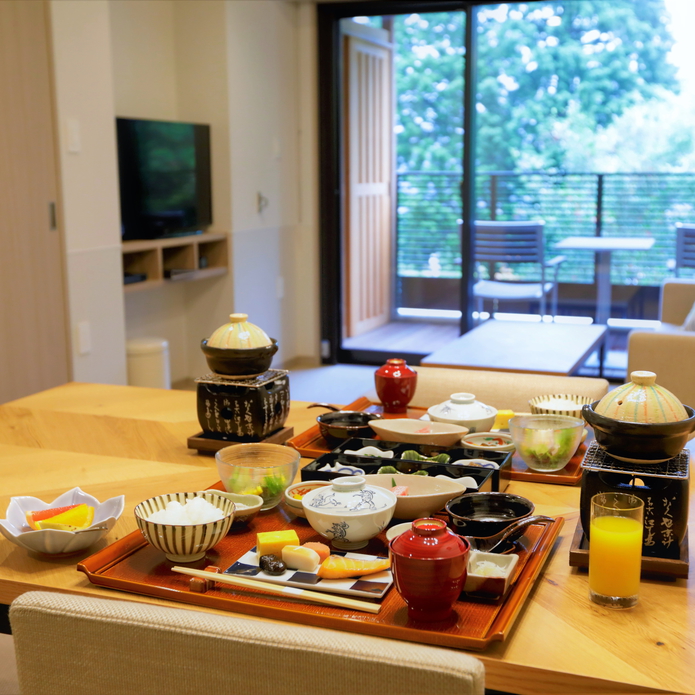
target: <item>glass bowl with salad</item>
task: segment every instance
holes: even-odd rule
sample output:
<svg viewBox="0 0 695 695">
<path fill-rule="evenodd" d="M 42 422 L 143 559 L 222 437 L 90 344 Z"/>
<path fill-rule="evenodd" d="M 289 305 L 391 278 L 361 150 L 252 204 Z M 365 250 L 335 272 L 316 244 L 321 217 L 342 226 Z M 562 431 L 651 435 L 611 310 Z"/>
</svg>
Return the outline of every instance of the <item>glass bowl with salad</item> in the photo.
<svg viewBox="0 0 695 695">
<path fill-rule="evenodd" d="M 540 472 L 555 472 L 563 469 L 575 453 L 581 441 L 585 424 L 582 419 L 564 415 L 529 415 L 512 417 L 509 421 L 509 430 L 515 444 L 517 453 L 530 470 Z"/>
<path fill-rule="evenodd" d="M 242 443 L 223 448 L 217 452 L 215 457 L 219 475 L 226 491 L 238 494 L 258 495 L 264 500 L 260 510 L 272 509 L 280 503 L 287 487 L 293 482 L 299 466 L 300 456 L 298 451 L 289 447 L 267 443 Z"/>
</svg>

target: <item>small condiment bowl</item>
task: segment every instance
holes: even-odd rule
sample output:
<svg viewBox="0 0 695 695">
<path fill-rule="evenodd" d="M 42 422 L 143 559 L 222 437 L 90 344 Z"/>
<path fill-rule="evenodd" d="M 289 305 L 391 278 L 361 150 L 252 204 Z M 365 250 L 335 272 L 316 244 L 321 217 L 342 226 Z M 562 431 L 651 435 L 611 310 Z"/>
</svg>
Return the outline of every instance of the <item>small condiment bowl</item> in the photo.
<svg viewBox="0 0 695 695">
<path fill-rule="evenodd" d="M 331 482 L 323 480 L 313 480 L 315 481 L 298 482 L 291 485 L 285 490 L 284 499 L 286 505 L 297 517 L 306 518 L 306 514 L 302 505 L 302 498 L 309 492 L 319 487 L 331 486 Z"/>
<path fill-rule="evenodd" d="M 466 593 L 480 594 L 492 597 L 504 596 L 509 588 L 519 558 L 518 554 L 513 553 L 505 555 L 479 551 L 472 548 L 469 555 L 467 575 L 463 590 Z M 500 576 L 490 576 L 483 568 L 479 569 L 481 563 L 490 563 L 496 567 Z"/>
<path fill-rule="evenodd" d="M 335 445 L 352 438 L 373 438 L 373 431 L 369 424 L 374 420 L 378 420 L 382 418 L 381 414 L 361 411 L 344 411 L 326 403 L 315 403 L 308 406 L 308 408 L 323 407 L 332 411 L 318 415 L 317 420 L 321 434 L 328 443 Z"/>
<path fill-rule="evenodd" d="M 512 452 L 516 448 L 511 435 L 503 432 L 478 432 L 463 436 L 460 443 L 465 448 L 469 448 L 482 451 Z"/>
<path fill-rule="evenodd" d="M 234 502 L 235 506 L 234 520 L 231 527 L 237 527 L 247 525 L 257 516 L 261 509 L 264 501 L 261 496 L 253 494 L 238 494 L 211 489 L 210 491 Z"/>
<path fill-rule="evenodd" d="M 134 515 L 139 528 L 146 540 L 154 547 L 163 552 L 169 561 L 181 563 L 194 562 L 204 557 L 206 552 L 219 543 L 230 530 L 234 516 L 234 502 L 212 491 L 172 493 L 156 496 L 143 501 L 134 508 Z M 165 524 L 150 521 L 146 518 L 157 511 L 165 509 L 168 503 L 175 500 L 182 504 L 196 497 L 201 497 L 223 511 L 225 515 L 221 520 L 200 524 L 183 525 Z"/>
</svg>

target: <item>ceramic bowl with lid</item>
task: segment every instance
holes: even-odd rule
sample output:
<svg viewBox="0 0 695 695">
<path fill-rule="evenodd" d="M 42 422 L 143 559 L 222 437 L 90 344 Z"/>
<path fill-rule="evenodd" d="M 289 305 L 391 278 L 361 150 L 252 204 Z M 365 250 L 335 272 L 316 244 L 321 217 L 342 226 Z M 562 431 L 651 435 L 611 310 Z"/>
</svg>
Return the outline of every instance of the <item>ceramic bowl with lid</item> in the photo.
<svg viewBox="0 0 695 695">
<path fill-rule="evenodd" d="M 587 423 L 592 426 L 597 443 L 611 456 L 621 461 L 640 464 L 659 463 L 675 457 L 682 451 L 695 428 L 695 411 L 691 407 L 680 404 L 672 393 L 655 384 L 656 376 L 653 372 L 631 372 L 631 382 L 612 390 L 602 400 L 583 407 L 582 414 Z"/>
<path fill-rule="evenodd" d="M 466 427 L 470 433 L 490 431 L 494 423 L 498 411 L 493 407 L 476 400 L 474 394 L 468 393 L 453 393 L 449 400 L 431 407 L 427 411 L 431 420 Z"/>
<path fill-rule="evenodd" d="M 302 499 L 302 505 L 307 519 L 314 530 L 329 540 L 335 548 L 345 550 L 362 548 L 387 526 L 393 516 L 397 500 L 395 494 L 389 490 L 367 484 L 366 478 L 359 476 L 349 476 L 332 480 L 331 486 L 319 487 L 308 492 Z"/>
<path fill-rule="evenodd" d="M 278 349 L 277 341 L 271 338 L 259 327 L 247 321 L 247 314 L 238 313 L 229 315 L 230 322 L 215 330 L 211 336 L 201 342 L 201 347 L 209 367 L 214 373 L 224 376 L 232 376 L 249 377 L 261 374 L 269 369 L 274 355 Z"/>
</svg>

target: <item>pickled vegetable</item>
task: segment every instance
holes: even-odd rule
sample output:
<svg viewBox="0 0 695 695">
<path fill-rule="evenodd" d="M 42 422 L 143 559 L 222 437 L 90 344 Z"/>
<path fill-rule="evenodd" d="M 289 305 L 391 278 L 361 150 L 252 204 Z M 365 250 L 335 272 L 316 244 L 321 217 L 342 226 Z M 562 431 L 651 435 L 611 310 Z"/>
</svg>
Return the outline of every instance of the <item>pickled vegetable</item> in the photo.
<svg viewBox="0 0 695 695">
<path fill-rule="evenodd" d="M 268 574 L 273 575 L 280 575 L 284 573 L 287 568 L 286 564 L 276 555 L 270 554 L 261 556 L 259 560 L 259 565 L 262 570 Z"/>
</svg>

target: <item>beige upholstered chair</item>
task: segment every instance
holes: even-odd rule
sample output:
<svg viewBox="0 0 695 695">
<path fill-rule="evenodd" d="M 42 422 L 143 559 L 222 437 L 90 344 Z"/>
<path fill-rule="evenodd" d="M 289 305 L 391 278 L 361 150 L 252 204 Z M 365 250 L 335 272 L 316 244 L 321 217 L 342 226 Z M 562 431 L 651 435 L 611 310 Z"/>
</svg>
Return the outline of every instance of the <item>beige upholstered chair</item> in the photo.
<svg viewBox="0 0 695 695">
<path fill-rule="evenodd" d="M 657 373 L 657 383 L 673 392 L 683 403 L 695 408 L 695 332 L 683 330 L 682 326 L 695 301 L 695 280 L 671 279 L 662 283 L 660 311 L 661 328 L 654 331 L 635 330 L 630 333 L 628 343 L 628 373 L 637 370 L 648 370 Z"/>
<path fill-rule="evenodd" d="M 15 658 L 14 642 L 12 636 L 7 634 L 0 634 L 0 695 L 19 695 L 19 691 Z"/>
<path fill-rule="evenodd" d="M 608 391 L 608 382 L 604 379 L 585 377 L 569 377 L 533 374 L 523 374 L 477 370 L 451 369 L 419 366 L 415 368 L 418 373 L 418 380 L 415 395 L 411 403 L 413 407 L 427 407 L 448 400 L 452 393 L 463 392 L 473 393 L 478 400 L 499 409 L 510 409 L 516 412 L 529 412 L 528 400 L 535 396 L 547 394 L 568 394 L 588 396 L 595 400 L 600 399 Z"/>
<path fill-rule="evenodd" d="M 132 602 L 81 597 L 47 592 L 27 592 L 13 602 L 10 611 L 22 695 L 259 695 L 421 695 L 426 692 L 441 695 L 484 695 L 484 669 L 482 663 L 470 655 L 457 651 L 330 630 L 226 616 Z"/>
</svg>

